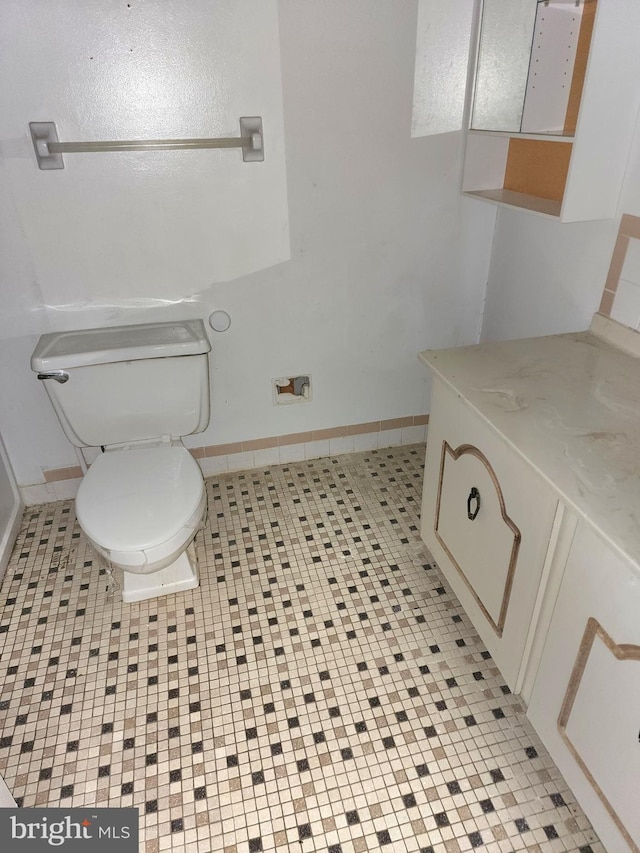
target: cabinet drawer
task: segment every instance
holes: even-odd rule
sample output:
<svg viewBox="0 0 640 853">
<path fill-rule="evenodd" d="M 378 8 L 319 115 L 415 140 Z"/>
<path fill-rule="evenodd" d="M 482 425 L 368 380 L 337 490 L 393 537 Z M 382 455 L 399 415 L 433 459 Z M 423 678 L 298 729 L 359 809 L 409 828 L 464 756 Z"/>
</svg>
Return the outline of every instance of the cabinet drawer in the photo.
<svg viewBox="0 0 640 853">
<path fill-rule="evenodd" d="M 438 379 L 433 384 L 422 506 L 421 534 L 512 690 L 519 691 L 524 673 L 524 656 L 557 503 L 554 492 L 471 407 Z"/>
<path fill-rule="evenodd" d="M 609 853 L 640 851 L 640 810 L 637 803 L 640 783 L 640 582 L 634 572 L 585 525 L 581 524 L 577 530 L 567 563 L 531 698 L 528 715 L 596 830 Z"/>
</svg>

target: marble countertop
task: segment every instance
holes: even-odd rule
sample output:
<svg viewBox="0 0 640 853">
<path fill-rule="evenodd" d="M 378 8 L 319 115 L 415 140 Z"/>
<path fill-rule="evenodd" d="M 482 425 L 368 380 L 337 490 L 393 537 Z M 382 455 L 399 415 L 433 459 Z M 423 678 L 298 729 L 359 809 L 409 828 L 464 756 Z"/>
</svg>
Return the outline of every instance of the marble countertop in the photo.
<svg viewBox="0 0 640 853">
<path fill-rule="evenodd" d="M 616 347 L 591 331 L 545 337 L 483 344 L 447 350 L 428 350 L 420 354 L 420 360 L 452 388 L 559 492 L 564 502 L 601 532 L 606 539 L 640 571 L 640 357 Z"/>
</svg>

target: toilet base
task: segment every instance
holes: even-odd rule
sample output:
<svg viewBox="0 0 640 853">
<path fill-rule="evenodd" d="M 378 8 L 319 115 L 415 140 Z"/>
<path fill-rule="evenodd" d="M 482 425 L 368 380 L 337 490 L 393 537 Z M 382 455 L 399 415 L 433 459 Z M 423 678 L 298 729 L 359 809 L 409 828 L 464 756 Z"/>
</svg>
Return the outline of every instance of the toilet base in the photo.
<svg viewBox="0 0 640 853">
<path fill-rule="evenodd" d="M 147 574 L 137 574 L 127 571 L 123 571 L 122 594 L 122 600 L 127 603 L 136 602 L 195 588 L 199 585 L 197 561 L 194 544 L 192 542 L 184 553 L 173 563 L 163 569 Z"/>
</svg>

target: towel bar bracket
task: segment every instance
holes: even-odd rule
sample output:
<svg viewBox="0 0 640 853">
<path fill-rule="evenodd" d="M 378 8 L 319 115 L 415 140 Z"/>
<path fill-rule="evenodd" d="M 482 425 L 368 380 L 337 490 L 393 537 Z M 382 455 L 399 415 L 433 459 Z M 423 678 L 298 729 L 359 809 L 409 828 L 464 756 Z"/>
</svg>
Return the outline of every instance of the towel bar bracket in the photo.
<svg viewBox="0 0 640 853">
<path fill-rule="evenodd" d="M 241 148 L 244 162 L 262 162 L 264 158 L 264 141 L 261 117 L 241 117 L 240 122 L 240 137 L 180 139 L 120 140 L 85 142 L 59 142 L 55 122 L 30 122 L 29 127 L 38 166 L 41 170 L 64 169 L 63 154 L 78 153 L 91 153 L 115 151 L 135 151 L 178 150 L 216 148 Z"/>
<path fill-rule="evenodd" d="M 49 144 L 59 142 L 58 138 L 56 126 L 54 122 L 31 122 L 29 126 L 38 165 L 41 170 L 64 169 L 64 162 L 61 153 L 52 153 L 49 149 Z"/>
</svg>

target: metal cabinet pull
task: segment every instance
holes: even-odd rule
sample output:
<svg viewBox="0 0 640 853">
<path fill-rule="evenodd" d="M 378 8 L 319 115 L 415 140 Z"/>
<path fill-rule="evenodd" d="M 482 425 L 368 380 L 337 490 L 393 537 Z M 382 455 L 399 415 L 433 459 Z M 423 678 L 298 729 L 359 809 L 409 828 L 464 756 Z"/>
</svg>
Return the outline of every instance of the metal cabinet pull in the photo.
<svg viewBox="0 0 640 853">
<path fill-rule="evenodd" d="M 474 485 L 471 490 L 467 499 L 467 515 L 469 520 L 474 521 L 479 512 L 481 504 L 481 497 L 478 489 Z M 476 503 L 474 510 L 471 509 L 472 503 L 474 500 Z"/>
</svg>

